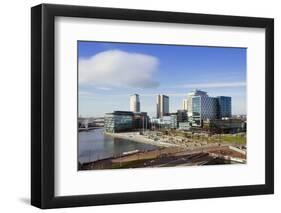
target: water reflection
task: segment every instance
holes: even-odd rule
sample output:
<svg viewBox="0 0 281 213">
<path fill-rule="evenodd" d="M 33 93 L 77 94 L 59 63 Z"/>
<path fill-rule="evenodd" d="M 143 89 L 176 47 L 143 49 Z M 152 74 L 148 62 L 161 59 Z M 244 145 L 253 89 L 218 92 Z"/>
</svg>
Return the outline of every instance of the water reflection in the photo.
<svg viewBox="0 0 281 213">
<path fill-rule="evenodd" d="M 121 139 L 114 138 L 110 136 L 104 134 L 104 130 L 101 128 L 99 129 L 92 130 L 85 132 L 79 132 L 78 141 L 78 154 L 79 152 L 78 159 L 82 163 L 87 162 L 94 161 L 114 156 L 120 156 L 124 152 L 136 150 L 144 151 L 145 150 L 152 150 L 158 148 L 152 145 Z"/>
</svg>

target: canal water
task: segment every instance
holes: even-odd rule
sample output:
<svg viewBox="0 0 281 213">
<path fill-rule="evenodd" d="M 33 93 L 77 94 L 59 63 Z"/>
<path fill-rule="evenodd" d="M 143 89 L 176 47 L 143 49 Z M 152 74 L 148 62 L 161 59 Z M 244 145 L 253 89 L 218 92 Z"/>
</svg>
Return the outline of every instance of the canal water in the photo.
<svg viewBox="0 0 281 213">
<path fill-rule="evenodd" d="M 104 135 L 103 127 L 99 129 L 95 129 L 87 131 L 79 132 L 78 139 L 78 161 L 81 163 L 90 162 L 110 157 L 119 156 L 125 152 L 137 150 L 141 151 L 152 150 L 157 149 L 158 147 L 148 144 L 141 143 L 123 139 L 114 138 L 110 136 Z"/>
</svg>

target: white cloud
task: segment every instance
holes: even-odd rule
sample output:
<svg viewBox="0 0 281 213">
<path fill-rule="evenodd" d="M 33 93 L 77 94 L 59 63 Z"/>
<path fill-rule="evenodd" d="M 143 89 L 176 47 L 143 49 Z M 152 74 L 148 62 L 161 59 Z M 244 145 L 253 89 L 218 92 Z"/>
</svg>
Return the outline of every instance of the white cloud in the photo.
<svg viewBox="0 0 281 213">
<path fill-rule="evenodd" d="M 186 84 L 179 87 L 186 88 L 217 88 L 234 87 L 242 87 L 246 86 L 246 82 L 220 82 L 216 83 L 206 83 L 190 84 Z"/>
<path fill-rule="evenodd" d="M 160 83 L 153 79 L 153 74 L 157 71 L 158 63 L 158 59 L 153 56 L 137 53 L 131 53 L 119 50 L 110 50 L 108 51 L 101 52 L 87 59 L 79 59 L 79 82 L 82 84 L 91 84 L 97 87 L 102 88 L 122 87 L 141 88 L 153 88 L 157 87 Z"/>
</svg>

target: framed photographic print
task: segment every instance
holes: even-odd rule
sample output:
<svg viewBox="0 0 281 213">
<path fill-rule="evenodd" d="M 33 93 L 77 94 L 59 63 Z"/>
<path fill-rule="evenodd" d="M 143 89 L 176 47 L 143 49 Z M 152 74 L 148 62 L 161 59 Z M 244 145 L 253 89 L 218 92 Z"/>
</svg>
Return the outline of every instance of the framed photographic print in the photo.
<svg viewBox="0 0 281 213">
<path fill-rule="evenodd" d="M 274 20 L 269 18 L 246 17 L 154 11 L 42 4 L 31 8 L 31 59 L 32 119 L 31 162 L 31 204 L 41 208 L 52 208 L 97 205 L 146 202 L 234 196 L 270 194 L 274 191 Z"/>
</svg>

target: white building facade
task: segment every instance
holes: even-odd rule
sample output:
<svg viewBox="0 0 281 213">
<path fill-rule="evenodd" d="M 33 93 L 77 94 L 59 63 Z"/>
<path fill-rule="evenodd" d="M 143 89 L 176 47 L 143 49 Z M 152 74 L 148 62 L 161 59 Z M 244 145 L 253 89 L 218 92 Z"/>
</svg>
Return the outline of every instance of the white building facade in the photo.
<svg viewBox="0 0 281 213">
<path fill-rule="evenodd" d="M 182 110 L 186 110 L 187 112 L 188 108 L 188 100 L 187 99 L 183 99 L 182 104 Z"/>
<path fill-rule="evenodd" d="M 140 112 L 140 101 L 139 96 L 138 94 L 134 94 L 130 96 L 130 111 L 135 112 Z"/>
<path fill-rule="evenodd" d="M 194 96 L 209 96 L 206 94 L 208 93 L 200 90 L 195 89 L 197 90 L 191 91 L 193 92 L 188 93 L 187 101 L 187 105 L 188 117 L 192 117 L 193 115 L 193 106 L 192 101 Z"/>
</svg>

